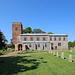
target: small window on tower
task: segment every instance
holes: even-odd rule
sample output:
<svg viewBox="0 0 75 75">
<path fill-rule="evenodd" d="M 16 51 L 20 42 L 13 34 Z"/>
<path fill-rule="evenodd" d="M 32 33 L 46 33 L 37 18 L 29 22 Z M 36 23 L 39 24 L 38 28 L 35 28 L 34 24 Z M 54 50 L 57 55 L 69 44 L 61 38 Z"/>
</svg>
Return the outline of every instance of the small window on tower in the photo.
<svg viewBox="0 0 75 75">
<path fill-rule="evenodd" d="M 18 31 L 18 27 L 16 27 L 15 30 Z"/>
</svg>

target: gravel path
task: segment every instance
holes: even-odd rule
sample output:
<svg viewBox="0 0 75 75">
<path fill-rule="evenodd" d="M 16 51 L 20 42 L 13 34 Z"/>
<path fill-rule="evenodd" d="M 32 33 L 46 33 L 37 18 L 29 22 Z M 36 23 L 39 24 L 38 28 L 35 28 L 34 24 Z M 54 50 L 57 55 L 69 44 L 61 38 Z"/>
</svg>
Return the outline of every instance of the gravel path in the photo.
<svg viewBox="0 0 75 75">
<path fill-rule="evenodd" d="M 13 56 L 23 55 L 27 55 L 36 54 L 47 53 L 49 52 L 45 52 L 35 53 L 31 53 L 23 54 L 19 54 L 17 53 L 22 51 L 14 51 L 14 52 L 3 55 L 0 55 L 0 57 L 4 57 Z"/>
<path fill-rule="evenodd" d="M 49 52 L 45 52 L 35 53 L 31 53 L 23 54 L 19 54 L 17 53 L 22 51 L 14 51 L 14 52 L 3 55 L 0 55 L 0 57 L 4 57 L 13 56 L 23 55 L 27 55 L 36 54 L 48 53 Z M 63 51 L 61 50 L 55 50 L 58 51 Z"/>
</svg>

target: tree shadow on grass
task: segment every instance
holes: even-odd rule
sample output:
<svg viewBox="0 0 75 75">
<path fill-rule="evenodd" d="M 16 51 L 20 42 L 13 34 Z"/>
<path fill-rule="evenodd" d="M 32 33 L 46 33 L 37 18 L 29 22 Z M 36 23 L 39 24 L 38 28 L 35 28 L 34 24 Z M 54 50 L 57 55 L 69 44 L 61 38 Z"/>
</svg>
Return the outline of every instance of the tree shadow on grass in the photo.
<svg viewBox="0 0 75 75">
<path fill-rule="evenodd" d="M 3 55 L 1 52 L 0 55 Z"/>
<path fill-rule="evenodd" d="M 0 75 L 10 75 L 15 74 L 19 72 L 23 72 L 31 70 L 37 69 L 40 63 L 41 62 L 36 59 L 31 59 L 33 58 L 27 59 L 30 57 L 28 56 L 12 56 L 10 57 L 0 57 L 0 61 L 5 61 L 2 63 L 0 63 Z M 30 64 L 30 66 L 29 66 L 26 64 Z"/>
</svg>

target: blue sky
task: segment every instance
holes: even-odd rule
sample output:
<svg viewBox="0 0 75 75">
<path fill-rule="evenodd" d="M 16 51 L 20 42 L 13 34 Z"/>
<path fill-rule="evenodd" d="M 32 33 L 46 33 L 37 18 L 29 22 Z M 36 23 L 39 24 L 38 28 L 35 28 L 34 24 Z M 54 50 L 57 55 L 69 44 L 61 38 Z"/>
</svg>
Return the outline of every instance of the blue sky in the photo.
<svg viewBox="0 0 75 75">
<path fill-rule="evenodd" d="M 75 28 L 75 0 L 0 0 L 0 29 L 4 34 L 5 35 L 7 40 L 8 40 L 8 43 L 10 43 L 10 39 L 12 38 L 12 22 L 22 22 L 23 26 L 23 29 L 27 27 L 31 27 L 32 29 L 36 28 L 40 28 L 42 30 L 46 32 L 52 32 L 56 34 L 64 34 L 64 33 L 68 34 L 68 39 L 69 37 L 68 41 L 74 41 L 75 39 L 75 30 L 74 32 Z"/>
</svg>

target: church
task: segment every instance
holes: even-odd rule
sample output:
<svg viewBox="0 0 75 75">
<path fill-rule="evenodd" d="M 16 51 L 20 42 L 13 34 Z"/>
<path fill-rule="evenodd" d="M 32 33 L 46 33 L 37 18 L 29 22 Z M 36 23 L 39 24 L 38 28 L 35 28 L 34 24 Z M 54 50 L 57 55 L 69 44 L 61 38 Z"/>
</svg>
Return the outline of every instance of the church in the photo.
<svg viewBox="0 0 75 75">
<path fill-rule="evenodd" d="M 14 47 L 16 51 L 27 50 L 68 50 L 68 35 L 66 34 L 54 34 L 40 33 L 29 33 L 23 34 L 22 28 L 23 30 L 22 23 L 20 22 L 12 22 L 12 37 L 13 49 Z"/>
</svg>

